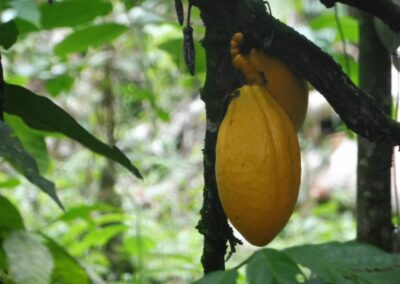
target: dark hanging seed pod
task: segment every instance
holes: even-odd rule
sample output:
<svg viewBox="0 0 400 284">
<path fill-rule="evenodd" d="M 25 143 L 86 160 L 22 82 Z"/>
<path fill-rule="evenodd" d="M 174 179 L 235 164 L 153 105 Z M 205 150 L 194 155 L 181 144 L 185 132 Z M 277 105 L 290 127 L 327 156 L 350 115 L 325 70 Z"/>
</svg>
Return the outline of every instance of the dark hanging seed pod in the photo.
<svg viewBox="0 0 400 284">
<path fill-rule="evenodd" d="M 182 25 L 183 25 L 184 19 L 184 14 L 183 5 L 181 0 L 175 0 L 175 8 L 178 19 L 179 24 Z"/>
<path fill-rule="evenodd" d="M 191 26 L 187 26 L 183 28 L 184 40 L 183 45 L 184 51 L 184 55 L 185 63 L 187 67 L 190 74 L 193 75 L 195 74 L 195 49 L 193 37 L 193 30 Z"/>
</svg>

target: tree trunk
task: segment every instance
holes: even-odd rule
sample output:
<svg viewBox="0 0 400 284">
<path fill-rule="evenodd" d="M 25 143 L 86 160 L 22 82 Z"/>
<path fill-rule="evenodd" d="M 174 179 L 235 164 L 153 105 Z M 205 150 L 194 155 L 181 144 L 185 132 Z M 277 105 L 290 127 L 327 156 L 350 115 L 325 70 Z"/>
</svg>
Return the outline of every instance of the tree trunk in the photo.
<svg viewBox="0 0 400 284">
<path fill-rule="evenodd" d="M 104 68 L 104 76 L 99 84 L 102 92 L 102 107 L 99 114 L 99 119 L 102 125 L 104 125 L 108 145 L 114 145 L 116 141 L 114 134 L 115 130 L 115 95 L 113 91 L 113 83 L 112 72 L 114 56 L 113 54 L 106 62 Z M 114 161 L 107 160 L 106 164 L 102 170 L 99 186 L 98 199 L 99 202 L 110 204 L 118 208 L 121 208 L 121 198 L 115 191 L 116 175 L 117 175 Z M 110 278 L 118 281 L 125 272 L 131 273 L 133 272 L 133 268 L 131 264 L 127 259 L 125 255 L 121 253 L 119 249 L 122 245 L 122 235 L 117 235 L 108 241 L 108 242 L 105 246 L 105 254 L 110 265 L 113 274 Z M 115 225 L 115 223 L 111 223 L 109 224 L 104 224 L 104 226 Z M 110 48 L 111 52 L 114 52 L 113 48 Z"/>
<path fill-rule="evenodd" d="M 380 143 L 370 143 L 366 139 L 359 136 L 358 141 L 357 195 L 357 240 L 363 242 L 375 245 L 387 251 L 392 251 L 392 240 L 393 226 L 391 222 L 391 177 L 392 145 L 384 142 Z M 385 112 L 390 116 L 391 110 L 391 66 L 390 57 L 383 45 L 379 40 L 374 28 L 373 17 L 365 13 L 360 13 L 360 45 L 359 65 L 360 87 L 368 94 L 373 97 Z"/>
</svg>

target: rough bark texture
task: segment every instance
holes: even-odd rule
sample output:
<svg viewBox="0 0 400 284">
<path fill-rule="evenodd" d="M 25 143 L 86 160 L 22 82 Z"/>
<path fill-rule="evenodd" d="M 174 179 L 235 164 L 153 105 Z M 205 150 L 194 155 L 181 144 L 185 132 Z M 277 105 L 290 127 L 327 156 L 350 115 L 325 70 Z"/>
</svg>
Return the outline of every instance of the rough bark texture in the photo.
<svg viewBox="0 0 400 284">
<path fill-rule="evenodd" d="M 392 145 L 386 142 L 378 143 L 371 143 L 359 136 L 358 143 L 357 193 L 357 239 L 362 242 L 373 244 L 387 251 L 391 251 L 392 247 L 392 240 L 393 226 L 391 222 L 391 171 Z M 366 92 L 371 95 L 387 114 L 391 114 L 391 65 L 390 56 L 379 40 L 374 28 L 373 17 L 363 12 L 360 16 L 360 50 L 359 61 L 360 87 Z"/>
<path fill-rule="evenodd" d="M 204 7 L 202 15 L 206 28 L 206 33 L 202 43 L 206 51 L 207 65 L 207 75 L 205 85 L 201 92 L 202 99 L 205 103 L 206 107 L 207 125 L 205 137 L 204 158 L 204 178 L 205 182 L 204 191 L 204 199 L 203 206 L 201 210 L 201 219 L 198 225 L 199 232 L 204 235 L 204 247 L 201 261 L 205 274 L 217 270 L 223 270 L 225 267 L 225 256 L 227 248 L 227 242 L 231 243 L 231 249 L 234 250 L 234 246 L 238 242 L 233 235 L 232 229 L 228 225 L 227 219 L 218 197 L 214 168 L 215 162 L 215 148 L 218 128 L 223 115 L 224 98 L 238 82 L 234 83 L 235 74 L 230 62 L 229 47 L 229 35 L 232 33 L 221 29 L 224 27 L 229 27 L 232 23 L 227 23 L 221 19 L 221 11 L 215 10 L 211 6 L 209 11 Z M 224 19 L 232 19 L 229 15 L 229 4 L 226 10 L 222 12 L 227 17 Z M 225 7 L 222 4 L 220 8 Z"/>
<path fill-rule="evenodd" d="M 400 6 L 391 0 L 378 0 L 380 1 L 374 0 L 321 0 L 319 1 L 329 8 L 332 7 L 337 3 L 342 3 L 359 9 L 367 12 L 378 17 L 386 23 L 392 30 L 396 32 L 400 32 Z"/>
<path fill-rule="evenodd" d="M 229 52 L 230 37 L 236 32 L 240 31 L 245 34 L 244 44 L 251 44 L 263 51 L 279 57 L 296 73 L 311 83 L 325 97 L 349 128 L 371 141 L 385 141 L 389 144 L 400 144 L 400 124 L 392 120 L 376 103 L 372 98 L 368 96 L 360 89 L 355 86 L 328 54 L 324 53 L 321 49 L 289 27 L 268 15 L 262 0 L 192 0 L 192 4 L 200 9 L 201 16 L 206 28 L 206 33 L 202 43 L 206 51 L 207 65 L 207 78 L 201 93 L 206 106 L 207 124 L 207 131 L 205 137 L 204 160 L 204 177 L 205 181 L 203 206 L 201 210 L 201 219 L 198 225 L 199 232 L 204 235 L 204 247 L 202 262 L 205 273 L 224 268 L 224 258 L 229 241 L 232 249 L 238 243 L 229 226 L 219 200 L 216 186 L 214 169 L 217 132 L 224 113 L 224 98 L 242 83 L 241 75 L 233 68 Z"/>
</svg>

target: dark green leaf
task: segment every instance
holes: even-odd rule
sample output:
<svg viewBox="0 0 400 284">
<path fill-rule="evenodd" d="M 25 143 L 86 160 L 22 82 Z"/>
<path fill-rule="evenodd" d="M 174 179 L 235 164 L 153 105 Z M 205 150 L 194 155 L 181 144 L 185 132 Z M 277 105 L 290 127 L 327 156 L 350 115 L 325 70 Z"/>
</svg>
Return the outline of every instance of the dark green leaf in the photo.
<svg viewBox="0 0 400 284">
<path fill-rule="evenodd" d="M 293 260 L 288 257 L 285 253 L 272 249 L 263 249 L 256 252 L 247 264 L 246 272 L 247 278 L 250 284 L 283 284 L 304 283 L 306 278 L 305 276 Z"/>
<path fill-rule="evenodd" d="M 290 248 L 285 250 L 288 255 L 298 263 L 306 267 L 310 268 L 316 277 L 327 283 L 346 283 L 369 284 L 376 283 L 397 284 L 400 277 L 400 255 L 389 254 L 375 247 L 354 242 L 343 243 L 335 242 L 317 245 L 307 245 Z"/>
<path fill-rule="evenodd" d="M 6 50 L 10 48 L 17 40 L 18 36 L 18 29 L 16 24 L 15 21 L 11 21 L 4 23 L 0 24 L 0 46 L 3 46 Z"/>
<path fill-rule="evenodd" d="M 237 282 L 238 272 L 235 270 L 227 270 L 225 271 L 218 271 L 212 272 L 206 275 L 202 278 L 192 283 L 193 284 L 236 284 Z"/>
<path fill-rule="evenodd" d="M 70 90 L 73 85 L 74 81 L 75 80 L 71 77 L 65 74 L 64 74 L 52 78 L 45 81 L 45 85 L 47 90 L 52 96 L 56 96 L 60 94 L 62 91 L 66 91 Z"/>
<path fill-rule="evenodd" d="M 15 21 L 18 29 L 19 31 L 19 35 L 23 35 L 31 32 L 35 32 L 39 31 L 39 27 L 38 29 L 36 26 L 29 22 L 22 19 L 17 18 Z"/>
<path fill-rule="evenodd" d="M 23 231 L 14 231 L 4 240 L 3 247 L 6 253 L 8 266 L 10 274 L 19 284 L 42 284 L 50 282 L 51 274 L 54 265 L 51 253 L 49 252 L 48 248 L 27 232 Z"/>
<path fill-rule="evenodd" d="M 78 283 L 81 284 L 89 283 L 88 276 L 85 271 L 75 258 L 74 258 L 62 247 L 53 240 L 48 237 L 44 236 L 46 244 L 51 253 L 53 257 L 54 263 L 54 268 L 52 272 L 52 283 L 65 284 L 74 284 Z"/>
<path fill-rule="evenodd" d="M 6 115 L 5 120 L 8 126 L 12 129 L 14 134 L 17 136 L 23 147 L 28 153 L 34 157 L 38 164 L 40 173 L 46 173 L 49 167 L 50 163 L 49 154 L 48 156 L 47 146 L 45 142 L 45 135 L 42 133 L 29 127 L 24 123 L 22 119 L 16 116 L 10 115 Z"/>
<path fill-rule="evenodd" d="M 51 5 L 46 4 L 48 3 L 43 3 L 40 8 L 42 16 L 41 22 L 43 28 L 48 29 L 59 27 L 75 27 L 75 26 L 87 23 L 93 20 L 98 16 L 103 16 L 109 13 L 112 9 L 112 5 L 108 1 L 96 0 L 71 0 L 67 1 L 59 2 L 55 2 Z"/>
<path fill-rule="evenodd" d="M 105 23 L 78 30 L 68 35 L 65 39 L 55 46 L 54 51 L 58 56 L 64 56 L 70 53 L 83 51 L 91 47 L 96 47 L 108 43 L 128 30 L 128 27 L 119 24 L 111 23 Z"/>
<path fill-rule="evenodd" d="M 15 230 L 24 229 L 24 225 L 23 220 L 17 208 L 7 199 L 4 196 L 0 195 L 0 232 L 4 231 Z"/>
<path fill-rule="evenodd" d="M 0 137 L 2 138 L 2 142 L 0 145 L 0 156 L 13 163 L 24 175 L 29 181 L 36 185 L 42 190 L 46 193 L 62 208 L 63 207 L 56 193 L 54 183 L 46 179 L 40 175 L 38 167 L 36 162 L 23 148 L 20 142 L 11 131 L 11 129 L 4 123 L 0 120 Z"/>
<path fill-rule="evenodd" d="M 133 166 L 127 157 L 115 146 L 111 147 L 105 144 L 93 136 L 76 122 L 71 116 L 47 98 L 42 96 L 37 95 L 22 87 L 17 85 L 5 84 L 5 111 L 18 116 L 22 118 L 26 124 L 33 128 L 44 131 L 61 133 L 70 138 L 75 140 L 91 150 L 112 160 L 122 165 L 138 177 L 142 178 L 137 168 Z"/>
<path fill-rule="evenodd" d="M 40 26 L 40 16 L 41 18 L 40 12 L 37 5 L 34 0 L 14 0 L 11 2 L 11 6 L 17 11 L 17 17 L 33 24 L 38 27 Z"/>
</svg>

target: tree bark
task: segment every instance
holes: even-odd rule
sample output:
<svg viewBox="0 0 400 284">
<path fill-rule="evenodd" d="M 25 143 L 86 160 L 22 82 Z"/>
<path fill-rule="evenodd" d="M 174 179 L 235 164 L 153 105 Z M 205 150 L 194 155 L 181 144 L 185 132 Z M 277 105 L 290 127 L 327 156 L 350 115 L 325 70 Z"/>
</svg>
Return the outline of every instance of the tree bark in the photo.
<svg viewBox="0 0 400 284">
<path fill-rule="evenodd" d="M 262 0 L 191 0 L 192 4 L 200 9 L 202 19 L 206 28 L 205 36 L 202 42 L 206 52 L 207 68 L 207 75 L 204 87 L 201 91 L 201 96 L 206 105 L 207 127 L 205 138 L 204 159 L 204 199 L 201 211 L 201 218 L 197 227 L 200 233 L 204 235 L 204 248 L 202 258 L 202 263 L 205 273 L 224 269 L 224 258 L 229 241 L 232 251 L 238 242 L 229 226 L 218 197 L 214 171 L 215 163 L 215 147 L 218 129 L 224 114 L 224 98 L 231 92 L 240 86 L 243 80 L 240 74 L 233 68 L 229 51 L 230 38 L 234 33 L 239 31 L 245 34 L 244 44 L 246 44 L 246 38 L 251 39 L 255 48 L 278 57 L 282 60 L 297 74 L 311 83 L 325 97 L 349 128 L 355 132 L 371 141 L 385 141 L 390 145 L 400 145 L 400 124 L 392 120 L 377 104 L 373 99 L 355 85 L 345 74 L 340 67 L 331 57 L 310 41 L 289 27 L 267 14 Z"/>
<path fill-rule="evenodd" d="M 392 251 L 392 240 L 393 226 L 391 222 L 391 176 L 392 146 L 388 142 L 376 143 L 370 143 L 365 138 L 359 137 L 358 142 L 357 192 L 357 240 L 375 245 L 387 251 Z M 391 63 L 390 56 L 376 34 L 374 27 L 373 17 L 365 13 L 361 13 L 360 18 L 360 47 L 359 64 L 360 88 L 373 97 L 382 108 L 386 114 L 390 115 L 392 102 L 391 93 Z"/>
</svg>

